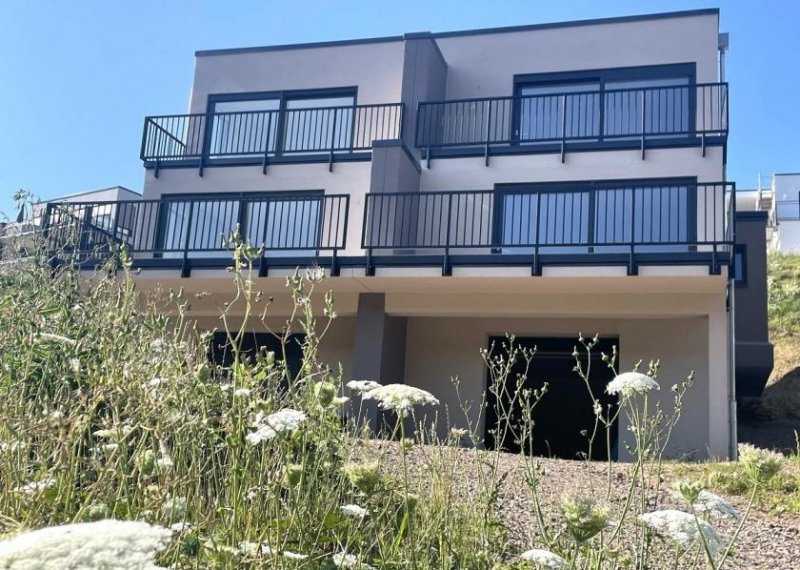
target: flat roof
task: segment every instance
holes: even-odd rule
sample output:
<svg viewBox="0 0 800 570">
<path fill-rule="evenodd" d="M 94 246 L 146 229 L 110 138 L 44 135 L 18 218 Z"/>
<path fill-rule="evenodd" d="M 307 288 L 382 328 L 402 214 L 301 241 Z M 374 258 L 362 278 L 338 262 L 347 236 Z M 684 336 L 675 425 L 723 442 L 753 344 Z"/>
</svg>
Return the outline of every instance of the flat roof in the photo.
<svg viewBox="0 0 800 570">
<path fill-rule="evenodd" d="M 413 33 L 397 36 L 393 36 L 303 43 L 263 46 L 252 47 L 199 50 L 194 53 L 196 57 L 238 54 L 298 49 L 319 48 L 402 41 L 410 37 L 422 37 L 443 38 L 476 35 L 520 32 L 558 28 L 621 23 L 712 15 L 719 15 L 719 8 L 702 9 L 602 18 L 513 26 L 433 33 L 429 32 Z"/>
</svg>

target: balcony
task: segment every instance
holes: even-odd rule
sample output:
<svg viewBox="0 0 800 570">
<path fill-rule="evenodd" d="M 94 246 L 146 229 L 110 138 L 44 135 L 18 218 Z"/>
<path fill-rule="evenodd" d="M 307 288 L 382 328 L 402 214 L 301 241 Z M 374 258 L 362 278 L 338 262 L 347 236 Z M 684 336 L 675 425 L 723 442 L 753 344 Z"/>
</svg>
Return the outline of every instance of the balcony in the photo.
<svg viewBox="0 0 800 570">
<path fill-rule="evenodd" d="M 339 251 L 345 248 L 348 220 L 349 196 L 309 192 L 284 194 L 165 198 L 161 200 L 71 203 L 48 203 L 43 222 L 46 249 L 59 261 L 72 258 L 85 265 L 96 265 L 108 259 L 110 253 L 125 247 L 135 267 L 179 267 L 187 277 L 193 267 L 226 267 L 231 264 L 232 252 L 226 241 L 236 229 L 244 242 L 264 248 L 257 262 L 261 276 L 266 274 L 269 267 L 294 267 L 300 263 L 326 256 L 330 257 L 332 267 Z"/>
<path fill-rule="evenodd" d="M 562 163 L 568 150 L 623 149 L 640 149 L 644 159 L 646 148 L 685 146 L 700 146 L 705 156 L 706 145 L 726 144 L 728 129 L 728 87 L 726 83 L 698 84 L 556 93 L 421 103 L 417 111 L 415 146 L 423 150 L 423 157 L 484 155 L 488 166 L 490 155 L 520 153 L 561 153 Z"/>
<path fill-rule="evenodd" d="M 530 266 L 532 275 L 539 275 L 543 265 L 579 265 L 598 264 L 627 266 L 628 274 L 636 274 L 640 265 L 707 264 L 714 275 L 730 262 L 734 236 L 735 201 L 731 194 L 734 185 L 724 183 L 702 184 L 686 181 L 670 183 L 647 181 L 624 183 L 572 183 L 498 187 L 495 191 L 482 191 L 367 194 L 362 245 L 366 252 L 368 275 L 379 265 L 418 265 L 441 266 L 444 275 L 450 274 L 453 266 L 502 265 Z"/>
<path fill-rule="evenodd" d="M 402 135 L 403 103 L 388 104 L 230 112 L 145 117 L 140 157 L 147 168 L 153 168 L 157 177 L 159 167 L 199 167 L 201 176 L 204 166 L 224 164 L 260 164 L 265 175 L 270 163 L 305 162 L 328 161 L 330 169 L 336 161 L 369 159 L 373 140 L 399 139 Z"/>
<path fill-rule="evenodd" d="M 112 251 L 125 246 L 135 267 L 179 268 L 185 277 L 194 269 L 228 267 L 232 255 L 224 240 L 237 229 L 245 242 L 264 249 L 255 264 L 263 277 L 272 269 L 314 264 L 327 267 L 336 276 L 341 267 L 362 268 L 370 276 L 379 267 L 441 267 L 443 276 L 451 274 L 454 266 L 504 266 L 529 267 L 532 275 L 541 275 L 543 265 L 601 265 L 626 267 L 628 274 L 637 274 L 640 265 L 707 265 L 713 275 L 732 262 L 735 204 L 731 197 L 733 184 L 651 180 L 595 183 L 570 183 L 498 186 L 496 190 L 367 194 L 362 219 L 349 220 L 349 195 L 325 195 L 319 192 L 167 197 L 161 200 L 49 204 L 42 221 L 47 248 L 57 263 L 72 259 L 89 266 L 104 262 Z M 361 244 L 346 250 L 348 229 L 354 223 L 361 227 Z"/>
</svg>

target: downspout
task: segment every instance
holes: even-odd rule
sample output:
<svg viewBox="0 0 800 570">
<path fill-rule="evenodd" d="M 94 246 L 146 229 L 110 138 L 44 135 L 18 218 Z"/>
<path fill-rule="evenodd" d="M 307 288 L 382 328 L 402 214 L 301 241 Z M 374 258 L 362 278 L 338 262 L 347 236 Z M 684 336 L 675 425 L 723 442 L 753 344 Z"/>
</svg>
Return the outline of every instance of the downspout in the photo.
<svg viewBox="0 0 800 570">
<path fill-rule="evenodd" d="M 728 283 L 729 293 L 729 313 L 728 317 L 729 327 L 729 356 L 728 360 L 729 370 L 728 376 L 729 380 L 729 457 L 732 461 L 738 460 L 738 435 L 737 412 L 735 372 L 736 370 L 736 362 L 735 307 L 735 284 L 733 279 L 729 277 Z"/>
</svg>

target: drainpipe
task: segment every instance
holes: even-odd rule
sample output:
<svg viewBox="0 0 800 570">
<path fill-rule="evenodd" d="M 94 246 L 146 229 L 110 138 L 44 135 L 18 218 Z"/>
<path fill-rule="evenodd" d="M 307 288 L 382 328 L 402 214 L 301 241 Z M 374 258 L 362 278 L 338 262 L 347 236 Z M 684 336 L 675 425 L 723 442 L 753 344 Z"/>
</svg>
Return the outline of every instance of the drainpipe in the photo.
<svg viewBox="0 0 800 570">
<path fill-rule="evenodd" d="M 735 374 L 736 369 L 735 350 L 736 346 L 735 325 L 735 287 L 734 280 L 729 278 L 728 282 L 729 294 L 729 313 L 728 317 L 729 327 L 729 338 L 730 342 L 728 363 L 729 367 L 729 456 L 732 461 L 738 460 L 738 437 L 737 414 L 736 389 Z"/>
<path fill-rule="evenodd" d="M 725 65 L 726 53 L 729 48 L 729 33 L 720 33 L 718 36 L 719 64 L 719 81 L 722 82 L 726 81 Z"/>
</svg>

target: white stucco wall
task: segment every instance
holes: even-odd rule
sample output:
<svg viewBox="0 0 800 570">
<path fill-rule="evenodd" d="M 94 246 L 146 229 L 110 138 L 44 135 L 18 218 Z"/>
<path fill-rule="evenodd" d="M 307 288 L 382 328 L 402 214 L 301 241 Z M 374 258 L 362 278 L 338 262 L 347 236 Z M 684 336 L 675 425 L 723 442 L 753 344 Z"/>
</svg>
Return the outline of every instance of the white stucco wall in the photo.
<svg viewBox="0 0 800 570">
<path fill-rule="evenodd" d="M 511 95 L 513 91 L 513 75 L 523 74 L 586 70 L 608 68 L 697 62 L 697 82 L 713 82 L 717 80 L 718 19 L 716 15 L 696 15 L 698 16 L 579 26 L 571 29 L 564 27 L 517 32 L 471 35 L 437 38 L 437 42 L 448 64 L 447 99 L 501 96 Z"/>
<path fill-rule="evenodd" d="M 259 92 L 346 87 L 358 87 L 357 103 L 361 104 L 400 103 L 404 48 L 404 41 L 398 40 L 389 42 L 238 53 L 215 55 L 199 55 L 196 60 L 194 80 L 189 109 L 191 113 L 205 112 L 208 94 Z"/>
</svg>

